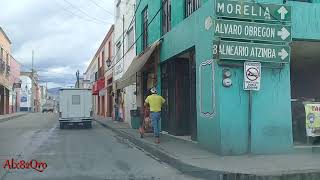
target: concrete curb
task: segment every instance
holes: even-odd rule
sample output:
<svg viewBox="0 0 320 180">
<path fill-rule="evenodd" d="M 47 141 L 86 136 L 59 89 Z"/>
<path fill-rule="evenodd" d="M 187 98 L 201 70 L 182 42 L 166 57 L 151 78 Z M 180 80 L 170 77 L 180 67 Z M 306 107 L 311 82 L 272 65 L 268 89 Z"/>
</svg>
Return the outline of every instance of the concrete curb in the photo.
<svg viewBox="0 0 320 180">
<path fill-rule="evenodd" d="M 173 167 L 182 173 L 197 178 L 215 180 L 320 180 L 320 172 L 303 172 L 287 174 L 277 175 L 263 175 L 263 176 L 252 174 L 235 173 L 231 172 L 218 171 L 207 169 L 202 168 L 187 164 L 169 155 L 164 151 L 153 146 L 139 139 L 132 136 L 124 131 L 112 127 L 100 121 L 95 119 L 95 121 L 104 127 L 109 129 L 116 133 L 122 137 L 127 139 L 140 148 L 149 153 L 163 162 Z"/>
<path fill-rule="evenodd" d="M 0 123 L 3 122 L 14 119 L 21 117 L 22 117 L 28 114 L 29 113 L 23 113 L 25 114 L 20 114 L 15 116 L 5 117 L 7 118 L 0 119 Z"/>
</svg>

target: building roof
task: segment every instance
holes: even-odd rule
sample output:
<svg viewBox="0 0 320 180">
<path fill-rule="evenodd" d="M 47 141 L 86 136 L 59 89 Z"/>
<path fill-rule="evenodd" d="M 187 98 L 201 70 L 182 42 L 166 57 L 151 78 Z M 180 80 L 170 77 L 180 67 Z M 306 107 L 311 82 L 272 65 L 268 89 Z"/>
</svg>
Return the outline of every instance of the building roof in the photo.
<svg viewBox="0 0 320 180">
<path fill-rule="evenodd" d="M 103 48 L 107 41 L 110 37 L 111 35 L 114 31 L 114 25 L 112 25 L 109 30 L 107 34 L 104 39 L 100 45 L 99 49 L 97 50 L 88 67 L 87 68 L 86 72 L 84 73 L 86 74 L 90 68 L 93 63 L 95 59 L 98 55 L 102 48 Z"/>
<path fill-rule="evenodd" d="M 11 40 L 9 38 L 5 32 L 0 25 L 0 32 L 3 34 L 10 44 L 12 44 Z"/>
</svg>

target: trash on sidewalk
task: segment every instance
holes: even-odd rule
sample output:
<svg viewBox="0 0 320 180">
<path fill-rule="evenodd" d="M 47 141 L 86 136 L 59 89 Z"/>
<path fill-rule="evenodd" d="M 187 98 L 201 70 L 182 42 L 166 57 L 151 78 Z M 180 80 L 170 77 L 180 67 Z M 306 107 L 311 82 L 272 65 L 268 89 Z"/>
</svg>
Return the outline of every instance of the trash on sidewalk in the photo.
<svg viewBox="0 0 320 180">
<path fill-rule="evenodd" d="M 141 127 L 139 129 L 140 134 L 140 138 L 143 138 L 145 133 L 153 133 L 153 131 L 150 115 L 150 110 L 149 108 L 145 108 L 144 111 L 144 116 L 143 120 L 141 124 Z"/>
</svg>

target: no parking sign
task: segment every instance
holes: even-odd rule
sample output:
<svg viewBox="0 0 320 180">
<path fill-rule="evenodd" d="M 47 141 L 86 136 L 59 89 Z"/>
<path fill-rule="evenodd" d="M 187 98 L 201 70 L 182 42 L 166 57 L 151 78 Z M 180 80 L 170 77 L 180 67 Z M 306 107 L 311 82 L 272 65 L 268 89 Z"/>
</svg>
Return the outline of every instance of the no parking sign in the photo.
<svg viewBox="0 0 320 180">
<path fill-rule="evenodd" d="M 258 91 L 260 90 L 261 74 L 261 63 L 257 62 L 244 62 L 244 90 L 249 90 Z"/>
</svg>

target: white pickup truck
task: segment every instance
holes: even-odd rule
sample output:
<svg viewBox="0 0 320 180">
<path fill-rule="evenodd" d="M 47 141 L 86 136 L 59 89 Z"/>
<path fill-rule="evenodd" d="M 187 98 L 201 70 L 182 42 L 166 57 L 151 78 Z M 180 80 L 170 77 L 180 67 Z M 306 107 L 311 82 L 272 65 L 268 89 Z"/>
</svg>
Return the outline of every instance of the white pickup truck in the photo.
<svg viewBox="0 0 320 180">
<path fill-rule="evenodd" d="M 59 111 L 59 115 L 60 129 L 64 129 L 67 125 L 75 125 L 80 124 L 86 127 L 87 128 L 91 128 L 92 126 L 93 113 L 92 110 L 92 98 L 91 89 L 87 89 L 67 88 L 64 88 L 60 89 L 60 94 L 59 101 L 60 99 Z"/>
</svg>

